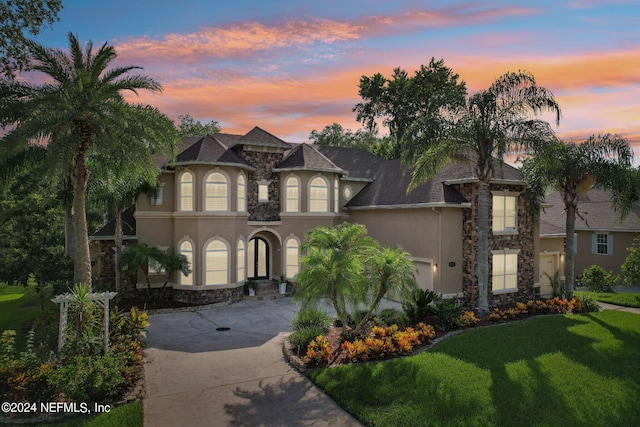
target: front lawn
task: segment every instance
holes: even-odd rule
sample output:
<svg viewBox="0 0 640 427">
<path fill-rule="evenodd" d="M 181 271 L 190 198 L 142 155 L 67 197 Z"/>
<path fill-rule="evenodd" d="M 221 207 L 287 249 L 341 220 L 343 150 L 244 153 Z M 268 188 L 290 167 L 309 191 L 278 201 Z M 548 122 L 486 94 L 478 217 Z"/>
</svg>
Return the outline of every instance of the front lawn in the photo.
<svg viewBox="0 0 640 427">
<path fill-rule="evenodd" d="M 5 284 L 0 284 L 0 333 L 5 330 L 15 330 L 17 333 L 17 344 L 18 348 L 23 349 L 26 338 L 26 332 L 23 325 L 29 325 L 41 313 L 38 296 L 33 286 L 28 287 L 18 286 L 9 286 Z"/>
<path fill-rule="evenodd" d="M 583 300 L 585 296 L 589 296 L 597 301 L 612 304 L 623 306 L 640 308 L 640 293 L 611 293 L 589 292 L 576 292 L 576 296 L 577 296 Z"/>
<path fill-rule="evenodd" d="M 614 311 L 583 315 L 563 315 L 543 317 L 523 322 L 504 324 L 470 331 L 445 340 L 430 350 L 417 355 L 385 362 L 342 366 L 311 371 L 308 375 L 340 405 L 366 425 L 385 426 L 500 425 L 627 426 L 640 424 L 640 315 Z"/>
</svg>

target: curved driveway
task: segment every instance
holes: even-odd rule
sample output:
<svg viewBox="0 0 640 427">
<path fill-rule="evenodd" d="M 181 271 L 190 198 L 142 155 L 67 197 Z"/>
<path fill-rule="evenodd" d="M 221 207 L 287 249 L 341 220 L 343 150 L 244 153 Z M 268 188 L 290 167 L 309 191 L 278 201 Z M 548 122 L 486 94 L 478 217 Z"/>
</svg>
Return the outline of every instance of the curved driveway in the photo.
<svg viewBox="0 0 640 427">
<path fill-rule="evenodd" d="M 361 426 L 358 422 L 338 406 L 304 376 L 295 370 L 285 361 L 282 351 L 283 341 L 290 330 L 290 323 L 298 309 L 290 297 L 276 300 L 244 301 L 230 305 L 205 308 L 195 311 L 151 315 L 147 346 L 144 351 L 146 395 L 144 403 L 144 426 L 287 426 Z"/>
</svg>

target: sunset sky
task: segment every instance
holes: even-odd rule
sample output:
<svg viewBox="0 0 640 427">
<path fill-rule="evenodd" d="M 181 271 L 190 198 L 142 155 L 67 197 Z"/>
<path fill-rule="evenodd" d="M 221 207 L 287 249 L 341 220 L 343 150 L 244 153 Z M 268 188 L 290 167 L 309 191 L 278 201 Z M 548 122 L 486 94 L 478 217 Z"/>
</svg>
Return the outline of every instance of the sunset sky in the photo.
<svg viewBox="0 0 640 427">
<path fill-rule="evenodd" d="M 591 135 L 610 132 L 626 135 L 640 158 L 640 1 L 583 0 L 567 1 L 452 1 L 278 0 L 274 1 L 118 0 L 106 1 L 64 0 L 59 22 L 37 38 L 45 46 L 66 48 L 68 31 L 75 32 L 81 41 L 92 40 L 96 46 L 109 41 L 119 53 L 118 65 L 137 65 L 163 85 L 163 94 L 141 94 L 139 100 L 159 108 L 173 119 L 187 112 L 200 121 L 219 120 L 224 132 L 245 133 L 256 125 L 290 142 L 306 142 L 311 131 L 336 122 L 355 131 L 360 127 L 351 108 L 359 101 L 358 83 L 361 76 L 379 72 L 389 77 L 396 66 L 412 73 L 431 58 L 442 59 L 466 82 L 470 94 L 488 87 L 495 78 L 508 71 L 526 70 L 532 72 L 539 84 L 554 92 L 564 113 L 557 131 L 562 139 L 579 141 Z"/>
</svg>

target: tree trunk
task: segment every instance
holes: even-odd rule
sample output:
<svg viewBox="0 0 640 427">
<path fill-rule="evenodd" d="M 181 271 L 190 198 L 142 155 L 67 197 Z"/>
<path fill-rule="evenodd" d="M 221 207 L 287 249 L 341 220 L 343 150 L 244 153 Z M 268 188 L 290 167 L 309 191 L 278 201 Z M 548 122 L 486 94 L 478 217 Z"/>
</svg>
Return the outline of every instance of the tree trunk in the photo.
<svg viewBox="0 0 640 427">
<path fill-rule="evenodd" d="M 477 236 L 478 240 L 477 265 L 478 293 L 478 311 L 480 315 L 485 315 L 489 314 L 488 297 L 489 267 L 488 264 L 488 238 L 489 216 L 489 210 L 490 190 L 489 183 L 481 180 L 478 184 L 477 224 L 477 228 L 478 232 Z"/>
<path fill-rule="evenodd" d="M 73 209 L 73 205 L 72 200 L 68 200 L 64 202 L 65 215 L 64 219 L 65 235 L 65 254 L 74 259 L 76 258 L 76 246 L 77 248 L 74 226 Z"/>
<path fill-rule="evenodd" d="M 569 299 L 573 297 L 574 274 L 575 256 L 574 258 L 575 246 L 574 236 L 575 232 L 575 225 L 576 207 L 574 203 L 575 197 L 568 201 L 565 196 L 566 219 L 565 254 L 565 297 Z"/>
<path fill-rule="evenodd" d="M 73 181 L 73 196 L 74 228 L 76 239 L 76 253 L 74 259 L 74 283 L 86 283 L 90 292 L 92 287 L 91 278 L 91 268 L 85 205 L 85 197 L 88 178 L 88 170 L 86 165 L 85 152 L 87 151 L 81 148 L 87 144 L 81 144 L 80 148 L 76 150 L 74 162 Z"/>
<path fill-rule="evenodd" d="M 115 291 L 119 294 L 115 297 L 118 298 L 120 294 L 121 281 L 120 266 L 119 259 L 122 252 L 123 237 L 122 226 L 122 213 L 123 209 L 120 205 L 116 205 L 115 214 L 115 231 L 114 235 L 115 251 L 115 257 L 114 261 L 115 271 Z"/>
</svg>

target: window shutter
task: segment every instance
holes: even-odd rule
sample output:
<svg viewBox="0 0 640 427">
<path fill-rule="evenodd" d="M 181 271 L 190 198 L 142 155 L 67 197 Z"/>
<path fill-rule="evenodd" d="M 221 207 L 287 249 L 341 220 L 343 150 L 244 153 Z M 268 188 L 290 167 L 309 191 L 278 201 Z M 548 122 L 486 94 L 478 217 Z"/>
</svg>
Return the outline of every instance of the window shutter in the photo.
<svg viewBox="0 0 640 427">
<path fill-rule="evenodd" d="M 607 233 L 607 255 L 613 255 L 613 236 L 610 232 L 608 235 Z"/>
<path fill-rule="evenodd" d="M 592 235 L 592 242 L 591 249 L 593 254 L 597 254 L 597 235 L 598 234 L 594 233 Z"/>
</svg>

